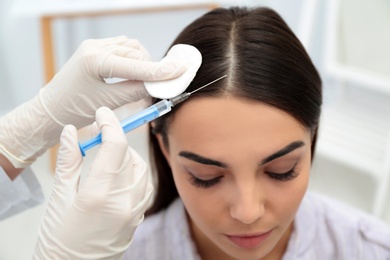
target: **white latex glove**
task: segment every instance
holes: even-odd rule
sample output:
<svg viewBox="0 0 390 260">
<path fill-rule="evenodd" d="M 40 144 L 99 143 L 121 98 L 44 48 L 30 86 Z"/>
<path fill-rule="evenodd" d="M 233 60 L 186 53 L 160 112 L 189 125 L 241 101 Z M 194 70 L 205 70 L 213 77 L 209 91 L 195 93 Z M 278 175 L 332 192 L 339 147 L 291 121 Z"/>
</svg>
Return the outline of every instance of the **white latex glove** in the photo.
<svg viewBox="0 0 390 260">
<path fill-rule="evenodd" d="M 153 190 L 145 162 L 127 144 L 126 138 L 114 113 L 107 108 L 103 107 L 96 112 L 96 122 L 102 133 L 102 143 L 90 169 L 89 173 L 79 189 L 78 185 L 83 161 L 79 148 L 76 128 L 72 126 L 66 126 L 61 136 L 61 141 L 53 190 L 49 202 L 46 213 L 41 224 L 34 259 L 120 259 L 132 240 L 133 233 L 142 220 Z"/>
<path fill-rule="evenodd" d="M 184 65 L 179 62 L 172 60 L 157 62 L 151 62 L 148 53 L 137 40 L 128 39 L 123 36 L 97 40 L 87 40 L 83 42 L 71 58 L 47 85 L 40 92 L 35 98 L 19 107 L 0 119 L 0 150 L 16 168 L 23 168 L 29 165 L 40 155 L 57 142 L 64 126 L 68 124 L 75 125 L 78 129 L 93 122 L 95 112 L 99 107 L 104 106 L 114 109 L 126 104 L 140 100 L 148 95 L 142 81 L 155 81 L 171 79 L 181 75 L 186 69 Z M 129 79 L 128 81 L 108 85 L 103 79 L 114 77 Z"/>
</svg>

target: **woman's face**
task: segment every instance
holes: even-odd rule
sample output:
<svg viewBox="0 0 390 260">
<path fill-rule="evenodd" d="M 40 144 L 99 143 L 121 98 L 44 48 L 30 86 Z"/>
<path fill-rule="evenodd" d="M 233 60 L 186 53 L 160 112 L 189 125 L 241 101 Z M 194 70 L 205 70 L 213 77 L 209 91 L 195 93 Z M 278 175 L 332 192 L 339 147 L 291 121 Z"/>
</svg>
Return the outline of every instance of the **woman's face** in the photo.
<svg viewBox="0 0 390 260">
<path fill-rule="evenodd" d="M 311 133 L 290 115 L 276 108 L 260 103 L 229 97 L 209 98 L 201 97 L 191 99 L 182 105 L 175 115 L 168 129 L 168 149 L 162 145 L 161 135 L 158 138 L 164 154 L 172 170 L 176 187 L 188 213 L 192 234 L 202 257 L 215 256 L 231 257 L 237 259 L 259 259 L 278 249 L 282 254 L 289 235 L 294 217 L 307 187 L 311 162 Z"/>
</svg>

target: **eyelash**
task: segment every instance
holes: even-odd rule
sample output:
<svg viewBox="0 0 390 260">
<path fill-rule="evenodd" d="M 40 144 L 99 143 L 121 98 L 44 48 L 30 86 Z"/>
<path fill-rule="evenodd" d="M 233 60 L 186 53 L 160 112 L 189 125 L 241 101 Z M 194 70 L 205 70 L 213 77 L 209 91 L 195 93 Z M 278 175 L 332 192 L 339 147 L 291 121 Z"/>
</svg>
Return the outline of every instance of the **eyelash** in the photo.
<svg viewBox="0 0 390 260">
<path fill-rule="evenodd" d="M 295 170 L 295 164 L 294 167 L 292 169 L 285 173 L 278 173 L 266 172 L 266 174 L 271 178 L 280 181 L 288 181 L 292 180 L 298 176 L 298 174 Z"/>
<path fill-rule="evenodd" d="M 223 177 L 223 176 L 218 177 L 210 180 L 204 180 L 197 178 L 191 174 L 190 175 L 190 180 L 193 185 L 200 188 L 209 188 L 219 183 Z M 267 175 L 271 178 L 280 181 L 288 181 L 292 180 L 298 176 L 298 174 L 295 170 L 295 164 L 292 169 L 285 173 L 278 173 L 266 172 Z"/>
<path fill-rule="evenodd" d="M 223 176 L 218 177 L 210 180 L 204 180 L 194 177 L 196 176 L 190 175 L 190 180 L 193 185 L 200 188 L 209 188 L 219 183 L 223 177 Z"/>
</svg>

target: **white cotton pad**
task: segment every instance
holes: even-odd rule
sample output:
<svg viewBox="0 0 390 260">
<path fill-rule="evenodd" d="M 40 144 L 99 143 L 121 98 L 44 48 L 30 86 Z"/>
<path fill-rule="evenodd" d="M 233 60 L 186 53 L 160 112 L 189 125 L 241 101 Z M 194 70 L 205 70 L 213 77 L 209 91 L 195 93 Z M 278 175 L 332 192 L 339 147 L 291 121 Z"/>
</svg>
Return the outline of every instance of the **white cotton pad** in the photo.
<svg viewBox="0 0 390 260">
<path fill-rule="evenodd" d="M 185 91 L 195 76 L 197 71 L 202 63 L 202 57 L 200 52 L 194 47 L 190 45 L 184 44 L 177 44 L 170 49 L 167 54 L 162 60 L 174 60 L 179 61 L 185 64 L 187 68 L 185 72 L 180 76 L 176 78 L 168 80 L 160 81 L 150 81 L 144 82 L 146 89 L 151 96 L 157 98 L 163 99 L 167 99 L 172 98 L 181 94 Z"/>
</svg>

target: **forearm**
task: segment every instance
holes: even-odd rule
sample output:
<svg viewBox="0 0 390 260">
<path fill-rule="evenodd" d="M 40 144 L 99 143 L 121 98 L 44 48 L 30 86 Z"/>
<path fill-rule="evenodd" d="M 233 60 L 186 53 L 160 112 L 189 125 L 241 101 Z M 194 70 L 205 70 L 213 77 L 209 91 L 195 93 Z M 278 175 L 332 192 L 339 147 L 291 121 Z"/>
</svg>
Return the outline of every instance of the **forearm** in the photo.
<svg viewBox="0 0 390 260">
<path fill-rule="evenodd" d="M 15 168 L 11 163 L 4 155 L 0 153 L 0 167 L 2 167 L 5 172 L 11 180 L 14 180 L 23 170 L 23 168 Z"/>
<path fill-rule="evenodd" d="M 31 100 L 21 105 L 2 117 L 0 119 L 0 153 L 16 168 L 24 168 L 32 164 L 36 158 L 45 152 L 49 148 L 58 142 L 61 131 L 63 127 L 52 120 L 44 109 L 38 95 Z"/>
</svg>

